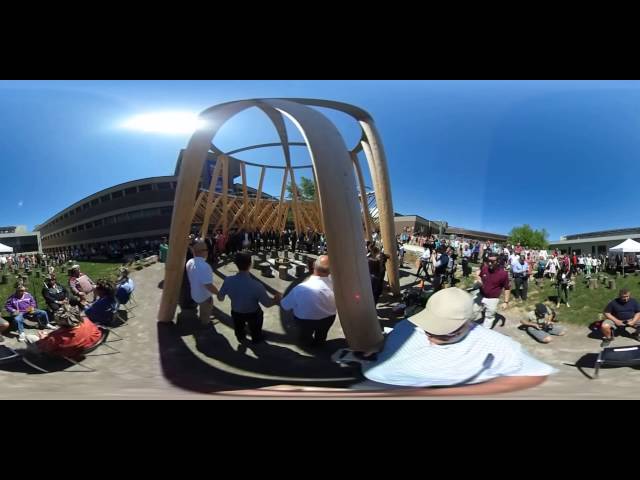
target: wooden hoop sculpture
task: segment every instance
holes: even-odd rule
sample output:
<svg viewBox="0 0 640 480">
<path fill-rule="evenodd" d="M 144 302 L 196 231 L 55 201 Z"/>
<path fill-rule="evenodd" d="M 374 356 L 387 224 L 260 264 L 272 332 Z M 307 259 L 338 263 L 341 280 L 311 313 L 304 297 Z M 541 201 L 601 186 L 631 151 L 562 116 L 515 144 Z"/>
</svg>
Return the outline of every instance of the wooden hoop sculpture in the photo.
<svg viewBox="0 0 640 480">
<path fill-rule="evenodd" d="M 387 270 L 389 283 L 394 294 L 399 294 L 399 274 L 397 257 L 395 253 L 395 231 L 389 178 L 384 151 L 373 121 L 367 112 L 354 106 L 338 102 L 312 99 L 257 99 L 230 102 L 206 109 L 200 116 L 205 126 L 194 133 L 183 156 L 177 185 L 163 291 L 158 316 L 160 323 L 173 321 L 183 278 L 188 238 L 194 218 L 202 221 L 202 233 L 207 233 L 213 213 L 218 217 L 216 228 L 222 227 L 225 232 L 238 221 L 249 227 L 282 229 L 290 207 L 298 232 L 307 226 L 324 231 L 329 251 L 337 310 L 345 336 L 352 349 L 366 351 L 376 349 L 383 340 L 377 318 L 364 246 L 364 230 L 369 238 L 374 228 L 366 206 L 366 194 L 357 155 L 362 149 L 366 157 L 373 181 L 379 215 L 380 232 L 389 257 Z M 265 146 L 259 145 L 225 153 L 211 143 L 223 124 L 236 114 L 251 107 L 256 107 L 264 111 L 277 129 L 283 149 L 286 162 L 279 202 L 267 202 L 261 198 L 264 164 L 256 200 L 249 202 L 246 186 L 245 161 L 241 166 L 243 181 L 243 194 L 241 198 L 229 195 L 226 187 L 220 195 L 214 192 L 217 179 L 222 174 L 224 187 L 228 185 L 229 156 L 240 151 Z M 299 202 L 297 198 L 294 171 L 290 161 L 290 150 L 283 115 L 289 118 L 302 134 L 311 157 L 316 188 L 316 202 Z M 361 140 L 352 150 L 348 150 L 337 128 L 322 114 L 309 106 L 325 107 L 347 113 L 357 120 L 361 127 Z M 205 160 L 210 151 L 219 156 L 208 192 L 198 192 L 198 186 Z M 284 202 L 285 185 L 290 175 L 293 193 L 291 202 Z"/>
</svg>

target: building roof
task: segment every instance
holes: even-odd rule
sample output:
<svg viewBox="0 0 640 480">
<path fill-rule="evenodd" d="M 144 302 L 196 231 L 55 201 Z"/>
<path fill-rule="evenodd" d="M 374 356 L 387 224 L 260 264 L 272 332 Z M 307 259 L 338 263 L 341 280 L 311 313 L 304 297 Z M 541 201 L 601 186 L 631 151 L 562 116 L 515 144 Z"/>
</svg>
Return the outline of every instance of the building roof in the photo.
<svg viewBox="0 0 640 480">
<path fill-rule="evenodd" d="M 125 188 L 137 185 L 149 183 L 156 183 L 176 181 L 178 177 L 172 176 L 158 176 L 154 177 L 149 177 L 121 183 L 104 189 L 85 197 L 53 215 L 43 222 L 34 227 L 34 231 L 40 229 L 52 221 L 57 217 L 87 202 L 111 192 L 117 191 Z"/>
<path fill-rule="evenodd" d="M 505 240 L 509 237 L 506 235 L 479 231 L 469 230 L 458 227 L 449 227 L 446 229 L 446 233 L 449 234 L 465 235 L 481 237 L 486 237 L 489 239 L 493 238 L 496 239 Z"/>
<path fill-rule="evenodd" d="M 630 228 L 626 228 L 607 230 L 592 232 L 569 235 L 562 236 L 562 240 L 573 240 L 602 237 L 617 236 L 624 236 L 628 237 L 633 235 L 640 236 L 640 227 L 634 227 Z"/>
<path fill-rule="evenodd" d="M 550 246 L 572 245 L 584 243 L 593 243 L 615 241 L 622 241 L 628 238 L 640 238 L 640 231 L 635 235 L 616 235 L 596 237 L 591 237 L 568 240 L 564 240 L 552 241 L 549 242 Z"/>
</svg>

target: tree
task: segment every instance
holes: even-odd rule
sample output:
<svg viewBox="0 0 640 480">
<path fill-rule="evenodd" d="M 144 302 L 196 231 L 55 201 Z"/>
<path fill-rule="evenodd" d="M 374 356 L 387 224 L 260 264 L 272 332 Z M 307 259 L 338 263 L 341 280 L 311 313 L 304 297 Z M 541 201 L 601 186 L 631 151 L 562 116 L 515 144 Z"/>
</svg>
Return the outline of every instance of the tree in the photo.
<svg viewBox="0 0 640 480">
<path fill-rule="evenodd" d="M 512 228 L 507 241 L 511 244 L 515 245 L 519 242 L 522 247 L 527 246 L 534 249 L 545 249 L 548 247 L 548 243 L 547 239 L 548 235 L 547 231 L 543 228 L 542 230 L 534 230 L 530 225 L 526 224 L 521 226 Z"/>
<path fill-rule="evenodd" d="M 304 176 L 300 178 L 300 182 L 296 184 L 298 196 L 298 199 L 303 200 L 315 200 L 315 184 L 312 180 Z M 288 183 L 286 188 L 287 192 L 287 198 L 293 198 L 293 191 L 291 183 Z"/>
</svg>

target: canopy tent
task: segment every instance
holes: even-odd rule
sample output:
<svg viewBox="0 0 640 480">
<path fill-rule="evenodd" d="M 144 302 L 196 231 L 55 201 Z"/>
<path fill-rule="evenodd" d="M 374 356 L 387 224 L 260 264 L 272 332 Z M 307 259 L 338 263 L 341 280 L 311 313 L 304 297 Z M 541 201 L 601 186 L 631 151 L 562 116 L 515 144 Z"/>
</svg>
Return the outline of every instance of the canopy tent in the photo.
<svg viewBox="0 0 640 480">
<path fill-rule="evenodd" d="M 625 253 L 640 253 L 640 243 L 635 241 L 631 239 L 628 239 L 616 246 L 610 248 L 609 250 L 614 252 Z"/>
<path fill-rule="evenodd" d="M 635 241 L 631 239 L 628 239 L 620 244 L 610 248 L 609 251 L 611 252 L 622 253 L 624 257 L 624 253 L 640 253 L 640 243 Z M 624 260 L 622 266 L 622 272 L 624 275 Z"/>
<path fill-rule="evenodd" d="M 0 243 L 0 252 L 1 254 L 8 253 L 13 253 L 13 248 Z"/>
</svg>

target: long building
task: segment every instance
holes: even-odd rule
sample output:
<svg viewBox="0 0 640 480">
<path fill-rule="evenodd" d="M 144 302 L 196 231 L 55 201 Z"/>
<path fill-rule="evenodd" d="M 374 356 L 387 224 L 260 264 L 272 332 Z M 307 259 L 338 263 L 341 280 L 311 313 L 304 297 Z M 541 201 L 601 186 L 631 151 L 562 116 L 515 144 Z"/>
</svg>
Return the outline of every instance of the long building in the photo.
<svg viewBox="0 0 640 480">
<path fill-rule="evenodd" d="M 34 229 L 45 253 L 74 250 L 89 252 L 94 249 L 99 253 L 120 252 L 129 248 L 127 243 L 144 244 L 158 243 L 160 237 L 169 235 L 178 176 L 183 154 L 182 150 L 177 161 L 175 175 L 153 177 L 131 181 L 108 188 L 82 199 L 51 217 Z M 240 165 L 235 159 L 230 161 L 228 189 L 238 195 L 243 191 L 241 185 L 232 183 L 240 174 Z M 215 160 L 211 155 L 203 169 L 200 188 L 208 188 Z M 255 196 L 257 192 L 252 188 L 248 188 L 249 197 Z M 220 181 L 215 190 L 222 191 L 223 186 Z M 271 198 L 268 194 L 262 193 L 263 198 Z"/>
<path fill-rule="evenodd" d="M 123 183 L 98 192 L 75 203 L 45 221 L 34 229 L 40 232 L 43 250 L 47 253 L 76 247 L 90 248 L 95 244 L 113 242 L 123 240 L 156 238 L 169 234 L 177 178 L 173 176 L 163 176 L 142 179 Z"/>
<path fill-rule="evenodd" d="M 29 232 L 25 226 L 4 226 L 0 228 L 0 243 L 13 248 L 14 253 L 31 253 L 42 252 L 40 233 L 36 231 L 34 232 Z"/>
<path fill-rule="evenodd" d="M 590 254 L 594 255 L 607 254 L 608 249 L 620 243 L 629 238 L 640 242 L 640 227 L 628 228 L 591 232 L 562 236 L 560 240 L 550 242 L 550 249 L 558 249 L 561 253 L 574 252 L 578 254 Z"/>
</svg>

